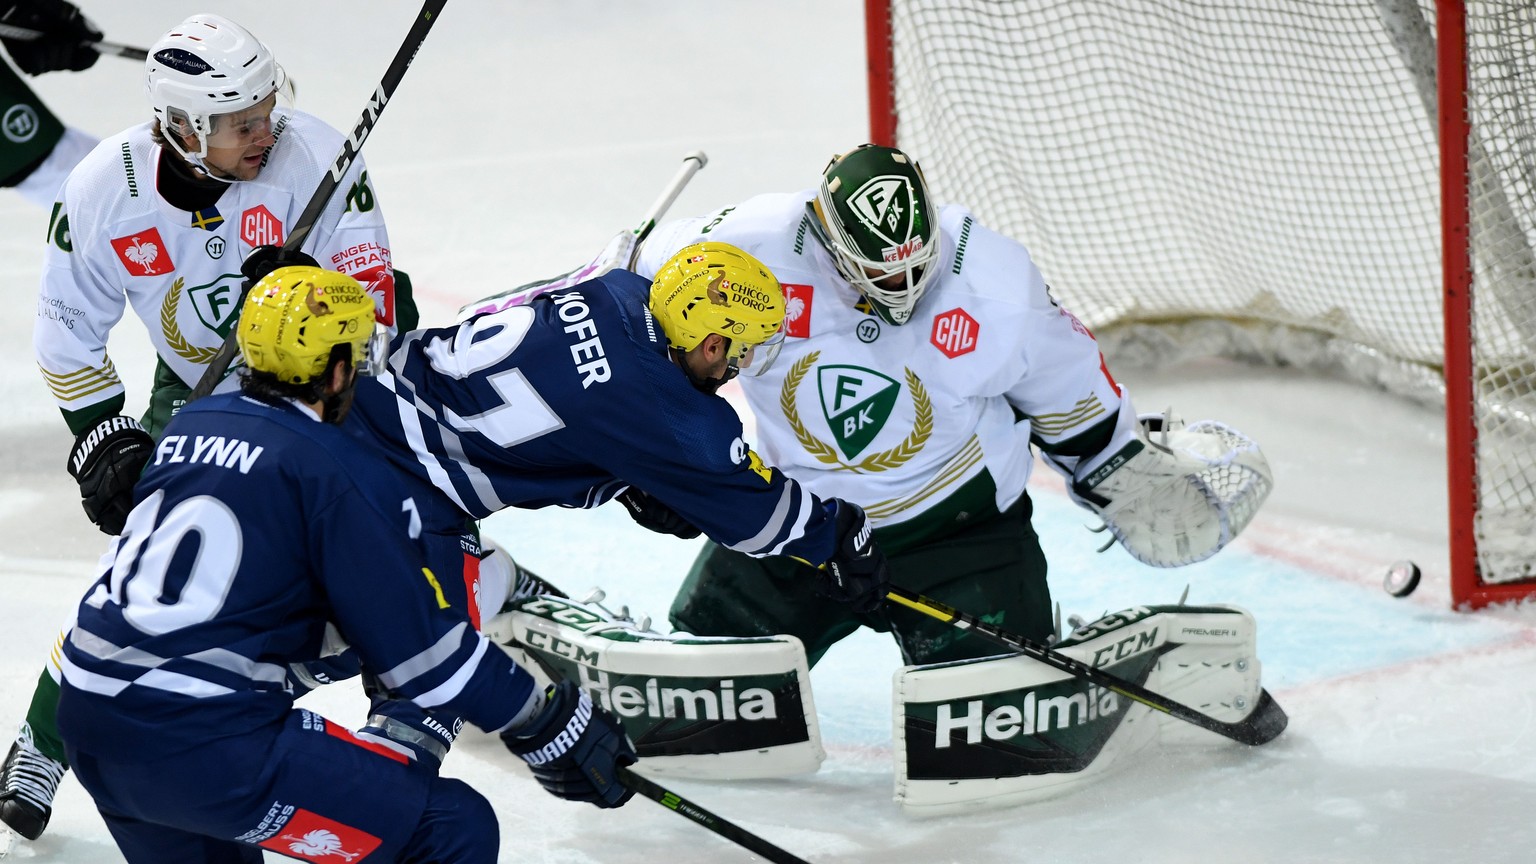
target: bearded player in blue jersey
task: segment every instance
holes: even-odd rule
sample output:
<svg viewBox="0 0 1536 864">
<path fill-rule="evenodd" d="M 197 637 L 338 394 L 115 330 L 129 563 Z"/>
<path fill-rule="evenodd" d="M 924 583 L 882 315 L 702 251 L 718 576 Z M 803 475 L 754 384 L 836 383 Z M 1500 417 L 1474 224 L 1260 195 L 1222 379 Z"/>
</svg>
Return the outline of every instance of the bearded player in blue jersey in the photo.
<svg viewBox="0 0 1536 864">
<path fill-rule="evenodd" d="M 738 374 L 753 375 L 770 366 L 783 337 L 784 293 L 767 267 L 734 246 L 705 242 L 684 247 L 658 269 L 653 281 L 622 269 L 447 328 L 412 331 L 394 346 L 385 371 L 359 385 L 349 431 L 374 444 L 397 467 L 440 491 L 435 501 L 417 501 L 426 530 L 451 531 L 467 514 L 478 519 L 507 507 L 595 507 L 618 497 L 641 526 L 689 539 L 702 533 L 721 545 L 751 556 L 785 555 L 809 562 L 816 591 L 863 614 L 881 608 L 888 579 L 885 558 L 872 541 L 864 511 L 842 499 L 821 499 L 761 460 L 746 444 L 736 411 L 715 391 Z"/>
<path fill-rule="evenodd" d="M 110 566 L 84 598 L 65 648 L 58 720 L 70 760 L 129 862 L 261 862 L 263 848 L 294 857 L 341 856 L 350 861 L 493 862 L 499 845 L 495 816 L 485 798 L 465 784 L 300 708 L 284 683 L 289 664 L 319 659 L 337 639 L 346 641 L 392 692 L 424 708 L 447 710 L 500 735 L 552 794 L 617 807 L 632 794 L 617 782 L 615 768 L 634 761 L 634 751 L 615 722 L 571 683 L 540 693 L 531 676 L 474 630 L 464 610 L 448 603 L 418 544 L 411 487 L 374 453 L 337 427 L 351 407 L 358 375 L 378 372 L 387 345 L 375 333 L 373 300 L 355 279 L 319 268 L 289 267 L 271 273 L 251 289 L 237 332 L 249 368 L 239 394 L 213 396 L 185 408 L 168 426 L 135 493 L 137 502 L 109 556 Z"/>
</svg>

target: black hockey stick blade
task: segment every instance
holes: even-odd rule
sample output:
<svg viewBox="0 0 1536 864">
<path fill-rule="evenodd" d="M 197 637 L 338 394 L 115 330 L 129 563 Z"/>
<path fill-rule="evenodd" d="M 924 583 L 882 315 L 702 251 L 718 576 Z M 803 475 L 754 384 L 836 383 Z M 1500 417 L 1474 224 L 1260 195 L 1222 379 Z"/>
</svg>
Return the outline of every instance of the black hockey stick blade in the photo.
<svg viewBox="0 0 1536 864">
<path fill-rule="evenodd" d="M 887 586 L 887 600 L 938 619 L 1074 676 L 1088 681 L 1154 709 L 1247 745 L 1263 745 L 1282 733 L 1288 722 L 1286 714 L 1267 691 L 1262 691 L 1258 704 L 1245 720 L 1234 722 L 1222 721 L 1150 690 L 1138 684 L 1072 658 L 1016 633 L 999 628 L 980 619 L 916 593 L 894 586 Z"/>
<path fill-rule="evenodd" d="M 426 0 L 403 42 L 335 159 L 332 168 L 319 184 L 282 245 L 285 250 L 292 251 L 300 247 L 357 156 L 361 148 L 405 74 L 421 45 L 448 0 Z M 189 403 L 208 395 L 223 379 L 238 350 L 237 333 L 239 327 L 234 325 L 187 398 Z"/>
<path fill-rule="evenodd" d="M 713 814 L 626 767 L 618 767 L 618 777 L 626 787 L 699 824 L 711 831 L 763 858 L 776 864 L 809 864 L 802 859 L 742 828 Z"/>
</svg>

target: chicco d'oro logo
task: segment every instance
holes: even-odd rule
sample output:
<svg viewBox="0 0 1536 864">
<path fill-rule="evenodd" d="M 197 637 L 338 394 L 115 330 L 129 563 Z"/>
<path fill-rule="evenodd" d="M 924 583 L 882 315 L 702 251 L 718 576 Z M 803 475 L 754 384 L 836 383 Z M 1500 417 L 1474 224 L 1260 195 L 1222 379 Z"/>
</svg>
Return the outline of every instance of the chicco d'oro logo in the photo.
<svg viewBox="0 0 1536 864">
<path fill-rule="evenodd" d="M 31 105 L 17 104 L 6 110 L 0 122 L 0 127 L 6 139 L 14 143 L 24 143 L 36 136 L 40 126 L 38 115 Z"/>
</svg>

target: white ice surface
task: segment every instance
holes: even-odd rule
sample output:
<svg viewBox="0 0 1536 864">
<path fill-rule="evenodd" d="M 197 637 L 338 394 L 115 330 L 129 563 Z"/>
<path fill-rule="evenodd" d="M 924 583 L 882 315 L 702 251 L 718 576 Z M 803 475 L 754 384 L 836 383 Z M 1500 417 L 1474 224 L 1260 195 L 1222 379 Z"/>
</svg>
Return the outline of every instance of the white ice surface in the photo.
<svg viewBox="0 0 1536 864">
<path fill-rule="evenodd" d="M 812 862 L 1000 864 L 1013 861 L 1260 862 L 1522 862 L 1536 860 L 1536 632 L 1528 609 L 1462 614 L 1449 611 L 1443 419 L 1438 415 L 1348 383 L 1213 362 L 1160 372 L 1115 368 L 1142 408 L 1224 420 L 1261 441 L 1276 471 L 1277 490 L 1247 534 L 1213 561 L 1174 572 L 1150 571 L 1116 550 L 1096 555 L 1087 519 L 1045 473 L 1035 485 L 1037 524 L 1051 561 L 1053 591 L 1068 615 L 1174 600 L 1188 584 L 1193 602 L 1236 602 L 1257 614 L 1266 685 L 1291 714 L 1291 728 L 1276 742 L 1254 750 L 1221 740 L 1146 752 L 1128 769 L 1068 797 L 1025 807 L 926 821 L 909 820 L 892 800 L 890 677 L 899 660 L 887 638 L 863 633 L 838 646 L 812 674 L 829 761 L 808 779 L 731 784 L 670 781 L 677 791 Z M 529 0 L 453 0 L 365 148 L 390 226 L 396 262 L 414 276 L 426 323 L 444 323 L 460 303 L 579 264 L 617 230 L 633 226 L 688 150 L 703 149 L 712 160 L 674 206 L 673 215 L 696 214 L 758 192 L 810 186 L 828 157 L 866 135 L 861 4 L 851 0 Z M 0 280 L 13 311 L 0 324 L 0 712 L 0 728 L 20 720 L 50 643 L 105 544 L 82 516 L 64 466 L 69 439 L 31 358 L 30 333 L 45 215 L 13 193 L 0 192 Z M 144 46 L 189 13 L 215 7 L 267 39 L 299 84 L 299 105 L 345 128 L 356 118 L 417 9 L 400 1 L 298 3 L 84 2 L 109 39 Z M 493 738 L 467 734 L 446 766 L 492 799 L 501 818 L 503 859 L 558 862 L 747 862 L 749 854 L 643 799 L 609 813 L 547 797 Z M 534 570 L 573 590 L 600 584 L 613 600 L 660 619 L 698 545 L 645 533 L 614 507 L 593 512 L 507 512 L 484 527 Z M 136 64 L 109 56 L 86 73 L 38 78 L 37 88 L 66 121 L 103 136 L 148 116 Z M 12 852 L 12 860 L 97 864 L 121 860 L 82 789 L 67 779 L 47 835 Z M 140 323 L 123 321 L 111 350 L 130 387 L 130 410 L 142 409 L 151 360 Z M 1410 599 L 1392 599 L 1379 588 L 1387 564 L 1404 557 L 1419 562 L 1425 583 Z M 340 684 L 304 702 L 339 719 L 361 719 L 361 695 Z"/>
</svg>

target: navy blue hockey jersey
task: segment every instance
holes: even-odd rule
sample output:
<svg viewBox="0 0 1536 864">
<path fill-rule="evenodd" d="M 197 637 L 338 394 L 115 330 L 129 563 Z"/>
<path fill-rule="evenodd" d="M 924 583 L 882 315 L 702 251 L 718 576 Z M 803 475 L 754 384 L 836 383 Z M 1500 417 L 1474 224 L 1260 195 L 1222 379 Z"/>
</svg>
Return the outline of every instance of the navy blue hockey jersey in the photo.
<svg viewBox="0 0 1536 864">
<path fill-rule="evenodd" d="M 177 751 L 208 737 L 241 734 L 281 720 L 293 703 L 283 684 L 287 664 L 319 658 L 331 627 L 390 688 L 428 708 L 445 708 L 488 730 L 506 726 L 527 706 L 534 680 L 471 627 L 462 609 L 451 609 L 411 535 L 412 509 L 393 469 L 336 426 L 323 424 L 294 404 L 269 404 L 236 395 L 220 395 L 189 405 L 168 426 L 136 491 L 138 502 L 108 557 L 109 567 L 84 598 L 63 652 L 63 671 L 71 697 L 89 701 L 88 720 L 63 729 L 67 740 L 84 750 L 109 754 L 131 740 L 139 757 Z"/>
<path fill-rule="evenodd" d="M 823 503 L 797 483 L 763 464 L 745 443 L 741 422 L 725 399 L 697 391 L 668 356 L 665 336 L 647 307 L 649 280 L 621 270 L 501 311 L 477 316 L 453 327 L 415 331 L 401 337 L 391 357 L 389 373 L 360 383 L 349 429 L 382 445 L 388 458 L 440 489 L 460 509 L 479 519 L 507 507 L 596 507 L 632 485 L 659 499 L 721 545 L 752 555 L 788 554 L 820 565 L 835 549 L 835 527 Z"/>
</svg>

